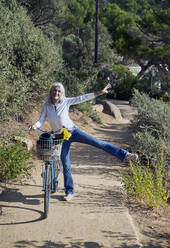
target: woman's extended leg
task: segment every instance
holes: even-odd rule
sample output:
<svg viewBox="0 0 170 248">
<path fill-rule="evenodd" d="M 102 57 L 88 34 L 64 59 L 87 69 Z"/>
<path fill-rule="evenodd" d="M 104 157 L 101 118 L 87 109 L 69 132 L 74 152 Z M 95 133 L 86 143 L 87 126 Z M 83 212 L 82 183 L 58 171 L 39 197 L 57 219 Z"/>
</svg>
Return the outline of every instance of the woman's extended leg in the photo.
<svg viewBox="0 0 170 248">
<path fill-rule="evenodd" d="M 61 159 L 63 164 L 64 184 L 66 190 L 65 191 L 66 194 L 69 195 L 73 195 L 74 193 L 74 186 L 72 177 L 71 173 L 70 156 L 70 146 L 72 142 L 78 142 L 94 146 L 95 147 L 99 148 L 115 156 L 121 160 L 124 160 L 127 155 L 131 153 L 127 153 L 129 152 L 119 147 L 107 142 L 97 139 L 92 136 L 89 135 L 77 128 L 75 128 L 71 131 L 72 135 L 68 141 L 66 139 L 63 143 L 61 155 Z"/>
<path fill-rule="evenodd" d="M 90 135 L 89 135 L 77 128 L 75 128 L 72 133 L 72 135 L 69 141 L 72 142 L 78 142 L 94 146 L 95 147 L 99 148 L 105 151 L 106 152 L 111 154 L 118 158 L 122 161 L 125 159 L 126 155 L 128 152 L 125 150 L 108 142 L 105 142 L 101 140 L 97 139 Z"/>
</svg>

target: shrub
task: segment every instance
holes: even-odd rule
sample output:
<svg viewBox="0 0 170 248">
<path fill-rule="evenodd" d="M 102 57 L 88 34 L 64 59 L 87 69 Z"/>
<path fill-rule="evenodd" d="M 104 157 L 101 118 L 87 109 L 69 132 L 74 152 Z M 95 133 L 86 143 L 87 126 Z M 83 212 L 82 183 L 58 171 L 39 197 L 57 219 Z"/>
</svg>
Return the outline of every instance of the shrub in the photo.
<svg viewBox="0 0 170 248">
<path fill-rule="evenodd" d="M 63 58 L 69 65 L 71 67 L 78 69 L 80 68 L 82 63 L 83 63 L 82 58 L 83 45 L 82 40 L 78 37 L 72 34 L 69 35 L 63 39 L 63 43 L 62 47 L 63 51 Z"/>
<path fill-rule="evenodd" d="M 118 75 L 118 79 L 116 80 L 115 81 L 114 86 L 114 90 L 117 99 L 128 100 L 132 97 L 133 91 L 133 89 L 137 81 L 137 77 L 132 74 L 128 68 L 122 65 L 114 65 L 113 68 L 114 73 Z"/>
<path fill-rule="evenodd" d="M 4 140 L 3 141 L 0 145 L 0 181 L 3 182 L 8 182 L 6 181 L 17 179 L 15 180 L 25 177 L 29 177 L 30 175 L 29 171 L 30 167 L 26 162 L 28 161 L 31 155 L 31 152 L 28 152 L 26 148 L 19 142 L 18 141 L 14 143 L 11 141 L 8 142 Z"/>
<path fill-rule="evenodd" d="M 144 167 L 139 164 L 134 164 L 131 162 L 129 163 L 130 167 L 128 173 L 126 172 L 123 173 L 123 186 L 127 191 L 132 198 L 148 207 L 153 208 L 158 208 L 165 207 L 166 204 L 169 196 L 168 193 L 168 181 L 166 175 L 165 177 L 164 163 L 163 156 L 159 156 L 161 157 L 160 161 L 156 161 L 158 162 L 154 164 L 152 164 L 152 169 L 150 168 L 151 166 Z"/>
<path fill-rule="evenodd" d="M 133 145 L 133 149 L 137 151 L 142 155 L 154 161 L 159 157 L 160 150 L 164 150 L 164 164 L 168 165 L 170 158 L 170 133 L 169 129 L 170 125 L 170 105 L 160 100 L 151 99 L 148 95 L 143 93 L 141 94 L 135 89 L 133 97 L 131 101 L 132 105 L 137 108 L 137 114 L 133 121 L 131 126 L 133 130 L 134 134 Z"/>
<path fill-rule="evenodd" d="M 135 150 L 139 152 L 141 157 L 146 157 L 148 161 L 151 157 L 154 160 L 158 158 L 160 150 L 160 144 L 157 138 L 154 137 L 151 132 L 145 130 L 142 132 L 138 132 L 133 136 L 135 140 Z"/>
<path fill-rule="evenodd" d="M 83 103 L 82 103 L 78 105 L 77 106 L 76 108 L 80 111 L 84 113 L 88 116 L 94 121 L 100 124 L 101 124 L 101 121 L 96 112 L 93 111 L 91 102 L 85 102 Z"/>
<path fill-rule="evenodd" d="M 16 1 L 12 0 L 6 7 L 5 1 L 0 3 L 0 10 L 1 8 L 0 17 L 1 22 L 0 29 L 0 76 L 2 91 L 0 91 L 0 100 L 3 105 L 0 110 L 0 115 L 3 119 L 9 116 L 18 116 L 28 105 L 40 100 L 44 97 L 44 92 L 46 92 L 53 79 L 53 73 L 60 68 L 62 60 L 60 55 L 58 49 L 53 42 L 46 38 L 44 36 L 40 30 L 34 27 L 34 26 L 23 7 L 17 6 Z"/>
<path fill-rule="evenodd" d="M 151 99 L 147 94 L 141 93 L 135 89 L 133 97 L 131 101 L 132 105 L 137 108 L 137 114 L 132 122 L 131 128 L 132 128 L 134 133 L 133 138 L 133 144 L 132 149 L 138 153 L 140 157 L 140 163 L 133 164 L 132 162 L 129 163 L 130 167 L 128 172 L 123 175 L 123 181 L 125 189 L 127 190 L 129 194 L 148 207 L 155 208 L 164 207 L 166 203 L 169 196 L 168 193 L 168 167 L 170 159 L 170 134 L 169 130 L 170 122 L 170 106 L 167 104 L 159 100 Z"/>
</svg>

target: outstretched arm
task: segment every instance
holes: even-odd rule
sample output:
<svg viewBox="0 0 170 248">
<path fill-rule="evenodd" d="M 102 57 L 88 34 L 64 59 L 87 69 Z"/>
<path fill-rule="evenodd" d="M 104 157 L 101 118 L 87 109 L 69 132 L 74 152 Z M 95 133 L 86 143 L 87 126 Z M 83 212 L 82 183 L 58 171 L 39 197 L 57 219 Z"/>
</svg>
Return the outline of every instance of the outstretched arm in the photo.
<svg viewBox="0 0 170 248">
<path fill-rule="evenodd" d="M 98 96 L 108 93 L 108 89 L 112 86 L 110 84 L 106 84 L 108 85 L 102 90 L 98 92 L 91 93 L 76 97 L 68 98 L 67 99 L 68 104 L 69 106 L 72 105 L 78 104 L 83 102 L 91 100 Z"/>
<path fill-rule="evenodd" d="M 96 97 L 101 95 L 106 94 L 108 93 L 108 89 L 111 88 L 111 84 L 109 83 L 108 83 L 103 90 L 99 91 L 100 92 L 95 92 L 94 95 Z"/>
</svg>

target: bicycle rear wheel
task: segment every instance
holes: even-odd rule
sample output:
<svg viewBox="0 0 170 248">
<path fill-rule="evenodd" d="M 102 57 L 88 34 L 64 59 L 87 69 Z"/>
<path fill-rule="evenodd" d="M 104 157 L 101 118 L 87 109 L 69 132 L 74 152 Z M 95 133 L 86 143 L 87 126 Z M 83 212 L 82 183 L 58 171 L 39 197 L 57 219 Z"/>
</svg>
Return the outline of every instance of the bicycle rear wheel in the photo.
<svg viewBox="0 0 170 248">
<path fill-rule="evenodd" d="M 48 217 L 49 209 L 50 202 L 51 186 L 51 167 L 50 165 L 46 165 L 45 170 L 45 185 L 44 200 L 44 218 L 47 218 Z"/>
</svg>

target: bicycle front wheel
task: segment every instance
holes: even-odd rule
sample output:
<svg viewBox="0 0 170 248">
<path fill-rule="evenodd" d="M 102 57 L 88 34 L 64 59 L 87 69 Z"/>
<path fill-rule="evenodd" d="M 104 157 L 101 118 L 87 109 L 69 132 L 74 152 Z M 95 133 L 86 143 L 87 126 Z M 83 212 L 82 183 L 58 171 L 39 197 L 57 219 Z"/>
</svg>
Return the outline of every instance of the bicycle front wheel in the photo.
<svg viewBox="0 0 170 248">
<path fill-rule="evenodd" d="M 46 165 L 45 170 L 45 185 L 44 200 L 44 218 L 47 218 L 49 211 L 50 200 L 51 188 L 51 167 L 50 165 Z"/>
</svg>

